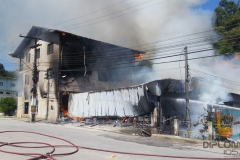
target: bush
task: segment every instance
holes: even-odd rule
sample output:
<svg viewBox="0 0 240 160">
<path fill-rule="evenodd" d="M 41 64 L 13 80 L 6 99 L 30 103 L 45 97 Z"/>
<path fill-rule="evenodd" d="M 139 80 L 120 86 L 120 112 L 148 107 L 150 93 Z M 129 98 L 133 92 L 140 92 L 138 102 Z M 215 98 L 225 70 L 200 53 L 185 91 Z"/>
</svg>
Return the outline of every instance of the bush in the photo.
<svg viewBox="0 0 240 160">
<path fill-rule="evenodd" d="M 6 98 L 2 98 L 0 101 L 0 112 L 2 112 L 6 115 L 9 115 L 10 111 L 11 111 L 17 108 L 17 103 L 15 98 L 13 97 L 4 97 Z"/>
</svg>

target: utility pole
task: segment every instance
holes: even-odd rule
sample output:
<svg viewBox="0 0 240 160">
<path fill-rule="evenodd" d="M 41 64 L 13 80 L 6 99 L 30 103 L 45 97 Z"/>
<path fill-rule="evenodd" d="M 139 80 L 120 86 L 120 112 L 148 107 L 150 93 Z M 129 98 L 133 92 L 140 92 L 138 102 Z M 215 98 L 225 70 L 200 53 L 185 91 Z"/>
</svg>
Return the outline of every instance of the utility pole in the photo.
<svg viewBox="0 0 240 160">
<path fill-rule="evenodd" d="M 45 79 L 49 80 L 48 81 L 47 88 L 47 105 L 46 114 L 46 118 L 44 119 L 48 120 L 49 108 L 49 99 L 50 85 L 50 79 L 54 77 L 53 76 L 52 67 L 51 69 L 47 69 L 47 73 L 45 75 Z"/>
<path fill-rule="evenodd" d="M 185 85 L 186 101 L 186 113 L 187 129 L 187 137 L 190 138 L 190 117 L 189 102 L 189 72 L 188 57 L 188 52 L 187 45 L 184 49 L 185 59 Z"/>
<path fill-rule="evenodd" d="M 20 37 L 33 39 L 35 40 L 35 44 L 34 45 L 29 47 L 31 49 L 35 48 L 34 49 L 34 55 L 33 70 L 33 74 L 32 72 L 33 78 L 32 76 L 33 83 L 33 87 L 31 91 L 32 93 L 32 97 L 33 103 L 31 107 L 31 121 L 34 122 L 35 122 L 35 116 L 37 108 L 36 106 L 36 102 L 37 96 L 36 98 L 37 90 L 38 75 L 37 64 L 37 47 L 41 46 L 43 44 L 37 44 L 37 41 L 42 39 L 39 38 L 26 36 L 22 36 L 20 33 Z"/>
<path fill-rule="evenodd" d="M 159 96 L 157 97 L 158 101 L 158 111 L 159 121 L 158 119 L 159 123 L 159 133 L 162 134 L 163 132 L 163 115 L 161 101 L 161 96 Z"/>
</svg>

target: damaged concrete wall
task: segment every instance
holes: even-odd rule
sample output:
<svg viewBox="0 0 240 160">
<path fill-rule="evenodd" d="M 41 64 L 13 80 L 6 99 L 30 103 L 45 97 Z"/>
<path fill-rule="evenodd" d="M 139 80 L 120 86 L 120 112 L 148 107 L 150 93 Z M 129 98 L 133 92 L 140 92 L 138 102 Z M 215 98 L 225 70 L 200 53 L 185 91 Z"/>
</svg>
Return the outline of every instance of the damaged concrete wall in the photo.
<svg viewBox="0 0 240 160">
<path fill-rule="evenodd" d="M 54 33 L 44 32 L 39 32 L 38 37 L 39 37 L 45 40 L 39 40 L 37 43 L 42 45 L 37 48 L 40 52 L 37 61 L 37 65 L 39 72 L 37 87 L 37 103 L 38 109 L 37 114 L 37 118 L 45 119 L 48 112 L 48 119 L 56 120 L 58 113 L 57 93 L 58 73 L 58 69 L 59 65 L 58 61 L 59 57 L 59 45 L 58 34 Z M 32 94 L 31 90 L 33 86 L 32 77 L 32 72 L 31 68 L 33 68 L 34 60 L 34 49 L 23 50 L 24 53 L 21 58 L 24 63 L 21 63 L 20 66 L 21 69 L 19 73 L 22 77 L 23 81 L 22 82 L 22 95 L 19 99 L 19 101 L 17 113 L 18 117 L 30 117 L 31 102 Z M 49 107 L 47 110 L 47 97 L 46 99 L 47 91 L 47 80 L 44 78 L 47 70 L 47 69 L 52 68 L 55 73 L 54 79 L 50 79 L 50 88 L 49 93 L 50 93 L 49 97 L 50 97 Z M 53 45 L 53 53 L 48 54 L 48 47 L 49 43 Z M 27 113 L 24 109 L 26 103 L 29 103 L 28 110 L 28 114 L 24 114 Z M 28 48 L 35 44 L 33 39 L 28 44 Z"/>
</svg>

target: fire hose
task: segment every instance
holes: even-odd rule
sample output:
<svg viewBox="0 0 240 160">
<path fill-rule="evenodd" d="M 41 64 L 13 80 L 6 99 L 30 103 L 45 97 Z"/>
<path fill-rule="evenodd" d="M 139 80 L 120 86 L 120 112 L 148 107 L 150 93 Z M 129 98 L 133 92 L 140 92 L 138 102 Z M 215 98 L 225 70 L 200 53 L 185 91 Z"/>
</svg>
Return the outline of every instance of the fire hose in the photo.
<svg viewBox="0 0 240 160">
<path fill-rule="evenodd" d="M 0 149 L 0 152 L 11 154 L 26 156 L 36 156 L 33 158 L 28 159 L 31 160 L 37 160 L 43 158 L 48 158 L 51 160 L 57 160 L 57 159 L 53 157 L 58 156 L 64 156 L 71 155 L 78 152 L 80 147 L 80 149 L 82 149 L 98 151 L 103 152 L 116 153 L 120 154 L 135 155 L 143 156 L 160 157 L 170 158 L 187 159 L 203 159 L 218 160 L 222 160 L 227 158 L 215 158 L 199 157 L 175 156 L 167 155 L 155 154 L 139 153 L 127 152 L 110 150 L 95 148 L 90 147 L 78 146 L 67 140 L 58 137 L 40 133 L 28 131 L 1 131 L 0 134 L 3 133 L 17 133 L 26 133 L 39 135 L 56 139 L 66 142 L 71 145 L 52 145 L 48 143 L 42 142 L 10 142 L 12 143 L 4 142 L 0 142 L 0 148 L 4 146 L 8 146 L 24 148 L 51 148 L 53 149 L 49 152 L 44 154 L 40 153 L 30 153 L 16 152 L 8 151 Z M 75 150 L 71 152 L 54 154 L 54 151 L 59 147 L 68 147 L 75 148 Z M 43 146 L 24 146 L 20 144 L 39 144 Z M 239 159 L 239 157 L 228 157 L 228 159 Z"/>
</svg>

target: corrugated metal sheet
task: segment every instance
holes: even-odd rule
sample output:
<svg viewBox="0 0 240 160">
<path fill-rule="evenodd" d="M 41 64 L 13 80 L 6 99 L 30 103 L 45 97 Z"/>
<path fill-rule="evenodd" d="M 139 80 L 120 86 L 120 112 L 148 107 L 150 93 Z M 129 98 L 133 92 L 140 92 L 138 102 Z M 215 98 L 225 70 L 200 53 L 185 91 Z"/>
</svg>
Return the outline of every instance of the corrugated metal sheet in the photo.
<svg viewBox="0 0 240 160">
<path fill-rule="evenodd" d="M 115 115 L 120 116 L 126 116 L 141 115 L 146 113 L 150 113 L 153 108 L 153 107 L 148 101 L 145 95 L 145 90 L 144 85 L 140 85 L 140 86 L 132 88 L 114 90 L 105 92 L 84 93 L 72 94 L 69 95 L 69 108 L 68 112 L 70 117 L 75 116 L 81 117 L 98 116 L 111 116 Z"/>
</svg>

